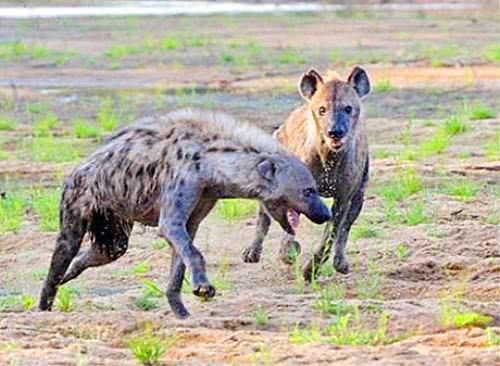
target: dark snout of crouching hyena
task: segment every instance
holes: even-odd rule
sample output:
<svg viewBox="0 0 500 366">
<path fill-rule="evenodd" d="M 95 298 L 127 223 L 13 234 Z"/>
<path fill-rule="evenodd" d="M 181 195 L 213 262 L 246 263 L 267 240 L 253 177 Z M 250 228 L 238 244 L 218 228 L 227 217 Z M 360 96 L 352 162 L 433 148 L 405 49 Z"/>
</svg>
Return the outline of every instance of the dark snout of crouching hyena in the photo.
<svg viewBox="0 0 500 366">
<path fill-rule="evenodd" d="M 134 222 L 159 227 L 160 233 L 172 246 L 171 268 L 166 294 L 170 306 L 176 316 L 182 318 L 190 315 L 181 301 L 181 291 L 186 269 L 190 269 L 192 289 L 195 295 L 207 298 L 215 296 L 215 289 L 208 280 L 203 256 L 193 243 L 199 225 L 220 198 L 251 198 L 260 200 L 268 218 L 273 217 L 287 233 L 293 236 L 294 230 L 287 214 L 290 209 L 305 215 L 320 224 L 330 219 L 328 208 L 321 202 L 314 177 L 299 159 L 284 151 L 274 139 L 257 128 L 237 122 L 225 114 L 207 111 L 193 111 L 188 109 L 173 112 L 165 116 L 141 121 L 116 133 L 99 149 L 73 171 L 65 182 L 60 207 L 60 230 L 38 306 L 42 310 L 50 310 L 59 286 L 75 278 L 88 268 L 100 266 L 116 260 L 125 254 Z M 86 233 L 90 238 L 90 247 L 81 250 L 80 246 Z"/>
<path fill-rule="evenodd" d="M 326 225 L 322 240 L 313 257 L 306 264 L 303 271 L 306 280 L 311 280 L 321 266 L 329 257 L 332 246 L 336 246 L 333 263 L 336 270 L 341 273 L 348 273 L 349 267 L 344 251 L 351 226 L 358 216 L 362 208 L 365 188 L 369 174 L 368 144 L 364 129 L 363 98 L 370 93 L 370 82 L 367 74 L 361 67 L 354 67 L 347 79 L 342 81 L 336 73 L 331 73 L 324 77 L 314 69 L 307 71 L 299 80 L 299 92 L 305 103 L 291 113 L 286 121 L 275 133 L 276 139 L 290 151 L 300 158 L 311 171 L 317 183 L 320 195 L 324 197 L 333 197 L 332 218 Z M 265 210 L 260 210 L 256 236 L 253 242 L 243 253 L 243 260 L 247 262 L 257 262 L 260 257 L 263 241 L 268 231 L 270 221 L 265 216 Z M 280 252 L 281 259 L 288 264 L 299 250 L 300 246 L 292 235 L 286 234 Z M 289 254 L 295 252 L 293 257 Z"/>
</svg>

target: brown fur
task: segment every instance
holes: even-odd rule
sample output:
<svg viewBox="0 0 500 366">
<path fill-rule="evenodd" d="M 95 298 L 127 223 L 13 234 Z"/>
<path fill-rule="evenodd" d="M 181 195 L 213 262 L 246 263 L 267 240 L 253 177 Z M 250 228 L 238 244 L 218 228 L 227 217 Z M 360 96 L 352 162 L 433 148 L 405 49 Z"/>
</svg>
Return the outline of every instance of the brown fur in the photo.
<svg viewBox="0 0 500 366">
<path fill-rule="evenodd" d="M 325 230 L 323 240 L 314 257 L 306 265 L 304 272 L 305 278 L 310 280 L 319 267 L 326 259 L 334 242 L 336 247 L 334 262 L 335 267 L 339 272 L 346 273 L 349 269 L 344 254 L 344 248 L 351 225 L 357 217 L 361 209 L 365 185 L 368 179 L 368 144 L 364 129 L 364 113 L 361 99 L 369 93 L 370 87 L 368 77 L 363 69 L 356 66 L 346 80 L 341 80 L 336 73 L 329 72 L 325 79 L 316 71 L 312 69 L 303 75 L 299 84 L 299 91 L 306 103 L 292 112 L 284 123 L 275 133 L 275 138 L 291 152 L 300 158 L 310 170 L 317 182 L 320 194 L 325 197 L 333 197 L 335 202 L 332 208 L 332 220 Z M 248 262 L 258 261 L 260 254 L 263 237 L 262 228 L 258 228 L 257 238 L 244 253 L 244 260 Z M 290 257 L 290 248 L 300 249 L 293 237 L 287 234 L 280 252 L 284 261 L 288 262 Z"/>
</svg>

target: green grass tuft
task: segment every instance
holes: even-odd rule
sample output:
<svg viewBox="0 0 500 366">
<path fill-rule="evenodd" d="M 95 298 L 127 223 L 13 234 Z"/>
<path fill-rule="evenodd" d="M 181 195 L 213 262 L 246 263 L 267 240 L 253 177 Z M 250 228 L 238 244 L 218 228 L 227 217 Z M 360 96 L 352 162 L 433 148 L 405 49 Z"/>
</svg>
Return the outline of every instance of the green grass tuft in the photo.
<svg viewBox="0 0 500 366">
<path fill-rule="evenodd" d="M 494 329 L 490 328 L 487 328 L 486 330 L 487 342 L 489 346 L 496 346 L 500 345 L 500 333 L 496 333 Z"/>
<path fill-rule="evenodd" d="M 59 125 L 59 120 L 57 116 L 51 113 L 49 113 L 42 117 L 35 122 L 32 127 L 32 132 L 34 136 L 39 137 L 46 137 L 50 135 L 52 130 Z"/>
<path fill-rule="evenodd" d="M 445 121 L 443 128 L 443 130 L 447 135 L 452 136 L 462 133 L 466 132 L 468 128 L 467 124 L 460 117 L 456 116 L 452 116 Z"/>
<path fill-rule="evenodd" d="M 398 202 L 422 190 L 423 186 L 420 178 L 414 170 L 406 169 L 401 171 L 394 181 L 387 184 L 380 188 L 379 193 L 383 199 L 387 204 Z"/>
<path fill-rule="evenodd" d="M 353 240 L 357 240 L 363 238 L 375 238 L 379 236 L 380 234 L 379 230 L 376 229 L 370 226 L 362 225 L 363 224 L 358 224 L 352 228 L 350 234 L 350 238 Z"/>
<path fill-rule="evenodd" d="M 413 202 L 406 211 L 404 220 L 407 225 L 414 226 L 420 224 L 429 222 L 430 218 L 426 215 L 425 210 L 425 205 L 421 202 Z"/>
<path fill-rule="evenodd" d="M 20 228 L 22 221 L 24 212 L 27 205 L 26 199 L 18 193 L 8 193 L 5 198 L 0 198 L 0 234 L 4 234 L 8 232 L 12 232 L 16 231 Z"/>
<path fill-rule="evenodd" d="M 490 141 L 485 144 L 485 153 L 488 160 L 493 161 L 500 160 L 500 132 L 497 132 L 494 138 Z"/>
<path fill-rule="evenodd" d="M 109 132 L 116 128 L 118 124 L 118 116 L 114 110 L 114 104 L 111 98 L 107 97 L 102 100 L 100 104 L 100 108 L 97 113 L 97 120 L 101 129 L 106 132 Z"/>
<path fill-rule="evenodd" d="M 293 65 L 302 65 L 306 63 L 306 59 L 301 55 L 297 52 L 291 49 L 286 49 L 280 53 L 277 60 L 278 60 L 279 64 L 286 65 L 290 64 Z"/>
<path fill-rule="evenodd" d="M 257 326 L 264 326 L 268 323 L 269 317 L 267 313 L 262 307 L 258 306 L 255 311 L 254 314 L 255 322 Z"/>
<path fill-rule="evenodd" d="M 376 82 L 373 87 L 374 92 L 378 93 L 387 92 L 393 90 L 394 88 L 390 80 L 380 80 Z"/>
<path fill-rule="evenodd" d="M 136 275 L 141 275 L 147 273 L 151 271 L 151 264 L 148 262 L 150 261 L 145 260 L 134 266 L 130 271 L 131 274 Z"/>
<path fill-rule="evenodd" d="M 94 126 L 93 126 L 87 121 L 83 119 L 76 119 L 71 122 L 75 137 L 80 139 L 91 138 L 100 138 L 101 134 L 101 133 L 100 129 Z"/>
<path fill-rule="evenodd" d="M 449 145 L 451 141 L 451 136 L 441 129 L 438 129 L 431 138 L 423 143 L 420 147 L 420 152 L 422 156 L 427 157 L 431 155 L 442 154 L 446 149 Z"/>
<path fill-rule="evenodd" d="M 175 338 L 172 336 L 166 340 L 159 338 L 153 334 L 150 324 L 145 330 L 144 333 L 131 339 L 128 343 L 129 348 L 138 362 L 143 365 L 148 366 L 155 366 L 160 364 L 160 360 L 163 355 L 175 342 Z"/>
<path fill-rule="evenodd" d="M 79 292 L 70 287 L 60 286 L 57 293 L 56 302 L 56 306 L 59 311 L 64 312 L 70 312 L 75 309 L 74 298 Z"/>
<path fill-rule="evenodd" d="M 465 104 L 464 107 L 464 112 L 470 120 L 475 120 L 490 119 L 495 117 L 495 114 L 493 110 L 488 105 L 478 102 L 475 103 L 471 105 Z"/>
<path fill-rule="evenodd" d="M 83 156 L 82 146 L 70 140 L 55 138 L 51 136 L 46 137 L 37 137 L 24 140 L 23 143 L 24 147 L 28 150 L 30 156 L 34 161 L 63 163 L 64 162 L 70 162 L 78 160 Z"/>
<path fill-rule="evenodd" d="M 0 118 L 0 131 L 12 131 L 16 128 L 17 124 L 17 122 L 11 119 Z"/>
<path fill-rule="evenodd" d="M 257 201 L 253 200 L 239 199 L 225 199 L 218 202 L 216 209 L 217 214 L 222 218 L 229 221 L 242 220 L 251 217 L 256 213 L 257 209 Z"/>
<path fill-rule="evenodd" d="M 399 243 L 396 247 L 395 253 L 398 259 L 402 262 L 406 261 L 409 257 L 410 255 L 410 251 L 408 245 L 404 243 Z"/>
<path fill-rule="evenodd" d="M 474 198 L 481 189 L 481 186 L 472 181 L 461 179 L 461 180 L 453 182 L 448 183 L 445 187 L 445 192 L 460 201 L 464 202 L 469 201 Z"/>
<path fill-rule="evenodd" d="M 58 188 L 54 190 L 47 190 L 35 192 L 33 197 L 32 204 L 34 210 L 39 219 L 39 226 L 42 231 L 49 232 L 59 231 L 59 205 L 61 198 L 61 192 Z"/>
<path fill-rule="evenodd" d="M 180 48 L 181 44 L 180 40 L 176 38 L 170 37 L 166 37 L 161 40 L 161 46 L 163 50 L 172 51 L 177 49 Z"/>
<path fill-rule="evenodd" d="M 488 61 L 493 62 L 500 62 L 500 43 L 495 43 L 490 45 L 484 50 L 483 55 Z"/>
</svg>

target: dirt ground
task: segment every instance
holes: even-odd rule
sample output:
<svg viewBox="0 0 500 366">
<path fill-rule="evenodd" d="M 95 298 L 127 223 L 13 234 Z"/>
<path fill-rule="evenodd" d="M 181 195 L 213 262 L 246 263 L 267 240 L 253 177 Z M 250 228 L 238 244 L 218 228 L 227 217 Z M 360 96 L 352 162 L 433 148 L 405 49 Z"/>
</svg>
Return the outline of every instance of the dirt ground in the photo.
<svg viewBox="0 0 500 366">
<path fill-rule="evenodd" d="M 157 229 L 135 226 L 127 254 L 113 264 L 90 270 L 69 284 L 78 290 L 73 311 L 44 313 L 1 305 L 1 301 L 23 294 L 38 297 L 57 233 L 41 231 L 37 214 L 27 208 L 20 229 L 0 235 L 0 365 L 136 365 L 127 343 L 150 323 L 158 337 L 175 338 L 160 361 L 174 365 L 491 365 L 500 364 L 500 348 L 486 334 L 500 333 L 500 259 L 499 228 L 500 202 L 498 153 L 488 153 L 487 142 L 498 140 L 500 116 L 500 62 L 485 55 L 492 43 L 498 45 L 499 23 L 498 12 L 480 10 L 463 12 L 376 13 L 359 11 L 319 14 L 180 17 L 30 20 L 0 20 L 0 117 L 19 121 L 14 130 L 0 132 L 0 192 L 6 196 L 25 188 L 60 188 L 62 178 L 77 162 L 35 162 L 23 148 L 22 140 L 29 137 L 40 106 L 53 112 L 61 120 L 53 135 L 91 152 L 99 143 L 96 139 L 75 140 L 70 122 L 77 117 L 96 123 L 102 101 L 110 97 L 123 125 L 139 117 L 187 106 L 224 110 L 272 132 L 301 101 L 296 90 L 296 81 L 307 68 L 334 69 L 345 76 L 354 64 L 364 64 L 376 88 L 366 100 L 368 133 L 372 155 L 371 179 L 364 208 L 356 226 L 373 230 L 373 235 L 351 235 L 347 250 L 353 271 L 345 276 L 325 270 L 315 288 L 299 283 L 297 267 L 280 264 L 277 258 L 281 232 L 274 223 L 266 242 L 261 263 L 243 264 L 240 253 L 252 240 L 256 220 L 252 215 L 238 220 L 225 220 L 216 209 L 201 226 L 196 243 L 205 255 L 211 277 L 223 275 L 226 284 L 213 301 L 201 302 L 188 292 L 182 296 L 192 315 L 186 320 L 176 320 L 164 299 L 149 312 L 136 307 L 146 278 L 165 285 L 170 261 L 169 248 L 156 248 Z M 316 306 L 324 290 L 333 283 L 346 289 L 341 302 L 359 307 L 368 327 L 375 327 L 381 310 L 389 316 L 387 334 L 393 341 L 382 344 L 356 346 L 327 343 L 327 336 L 299 344 L 291 339 L 295 329 L 325 328 L 338 317 L 320 312 Z M 397 204 L 402 213 L 416 200 L 424 202 L 427 220 L 416 225 L 387 222 L 380 189 L 395 181 L 401 169 L 412 168 L 420 176 L 425 189 Z M 463 104 L 486 104 L 495 116 L 477 120 L 466 118 L 467 132 L 457 135 L 442 153 L 415 160 L 402 160 L 399 154 L 407 148 L 417 150 L 448 117 L 465 113 Z M 459 307 L 492 317 L 488 332 L 481 326 L 445 326 L 441 320 L 448 295 L 461 294 Z M 1 43 L 15 41 L 46 47 L 48 51 L 39 56 L 1 57 Z M 302 220 L 299 236 L 304 252 L 299 260 L 306 260 L 320 239 L 322 228 Z M 463 201 L 447 193 L 445 188 L 465 179 L 479 187 L 474 196 Z M 256 309 L 266 312 L 269 319 L 265 325 L 256 325 Z M 146 261 L 149 267 L 142 273 L 132 270 Z"/>
</svg>

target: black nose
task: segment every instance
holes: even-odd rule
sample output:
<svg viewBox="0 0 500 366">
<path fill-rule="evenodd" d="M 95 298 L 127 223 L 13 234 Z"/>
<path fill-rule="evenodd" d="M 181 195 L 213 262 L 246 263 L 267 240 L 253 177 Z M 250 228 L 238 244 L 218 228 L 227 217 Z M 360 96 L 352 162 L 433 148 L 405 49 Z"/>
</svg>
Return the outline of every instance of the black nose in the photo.
<svg viewBox="0 0 500 366">
<path fill-rule="evenodd" d="M 328 134 L 331 139 L 332 138 L 340 139 L 344 137 L 345 135 L 345 131 L 340 129 L 336 129 L 332 131 L 329 131 Z"/>
<path fill-rule="evenodd" d="M 314 211 L 313 216 L 312 214 L 310 218 L 314 223 L 318 224 L 322 224 L 330 220 L 331 219 L 331 215 L 330 211 L 326 205 L 324 205 L 320 200 L 321 204 L 317 205 L 315 209 L 312 211 Z"/>
</svg>

